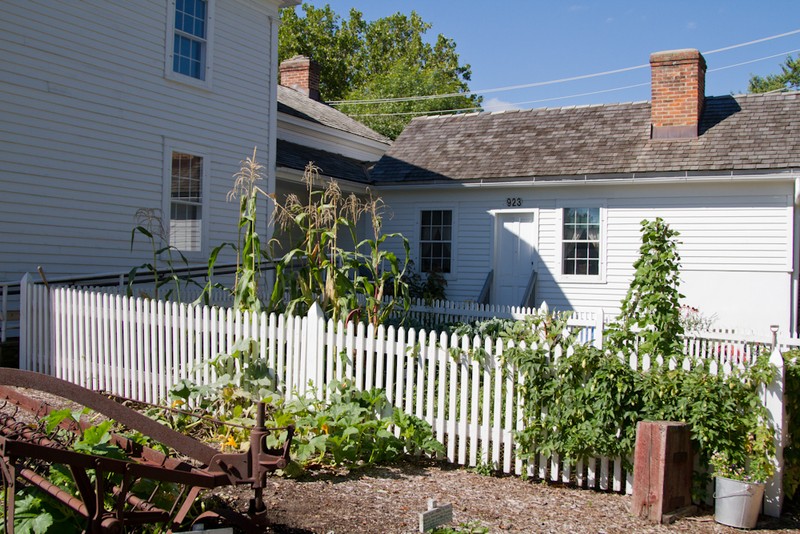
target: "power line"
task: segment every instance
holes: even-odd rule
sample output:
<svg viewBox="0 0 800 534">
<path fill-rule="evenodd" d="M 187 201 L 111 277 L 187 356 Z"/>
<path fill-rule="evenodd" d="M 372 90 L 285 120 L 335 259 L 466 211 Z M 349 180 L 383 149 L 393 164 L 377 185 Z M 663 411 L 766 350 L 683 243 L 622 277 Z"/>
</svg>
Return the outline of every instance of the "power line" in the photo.
<svg viewBox="0 0 800 534">
<path fill-rule="evenodd" d="M 785 52 L 781 53 L 763 57 L 752 60 L 742 62 L 726 66 L 709 69 L 708 72 L 713 72 L 727 69 L 745 65 L 761 61 L 768 59 L 772 59 L 778 57 L 782 57 L 794 53 L 800 52 L 800 49 L 795 49 Z"/>
<path fill-rule="evenodd" d="M 588 96 L 625 90 L 650 85 L 650 81 L 642 83 L 588 92 L 559 96 L 533 100 L 518 102 L 507 104 L 510 106 L 519 106 Z M 386 113 L 367 113 L 349 114 L 353 117 L 379 117 L 402 116 L 421 115 L 440 114 L 481 111 L 481 107 L 472 107 L 470 108 L 460 108 L 443 110 L 427 111 L 417 111 Z M 715 72 L 779 57 L 783 57 L 791 54 L 800 52 L 800 48 L 734 64 L 707 70 L 710 72 Z"/>
<path fill-rule="evenodd" d="M 589 74 L 575 76 L 553 80 L 474 91 L 433 95 L 427 95 L 373 99 L 328 101 L 328 104 L 334 106 L 345 104 L 359 105 L 368 104 L 421 101 L 434 99 L 486 94 L 550 85 L 632 71 L 649 67 L 649 63 L 635 66 Z M 800 33 L 800 28 L 788 32 L 704 52 L 703 55 L 709 55 L 764 42 L 793 35 Z"/>
</svg>

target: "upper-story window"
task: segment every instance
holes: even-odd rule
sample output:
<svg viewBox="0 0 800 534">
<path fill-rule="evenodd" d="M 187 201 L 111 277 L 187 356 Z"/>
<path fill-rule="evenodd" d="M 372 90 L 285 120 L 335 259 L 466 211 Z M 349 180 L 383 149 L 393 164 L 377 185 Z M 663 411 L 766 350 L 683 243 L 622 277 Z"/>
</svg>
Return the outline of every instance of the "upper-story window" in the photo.
<svg viewBox="0 0 800 534">
<path fill-rule="evenodd" d="M 170 196 L 170 234 L 169 239 L 170 245 L 184 252 L 198 252 L 202 251 L 203 186 L 204 166 L 203 157 L 181 152 L 173 151 L 171 165 Z"/>
<path fill-rule="evenodd" d="M 600 208 L 563 208 L 562 260 L 562 275 L 600 275 L 601 233 Z"/>
<path fill-rule="evenodd" d="M 207 29 L 207 0 L 175 0 L 174 44 L 173 53 L 173 71 L 199 79 L 203 79 Z"/>
<path fill-rule="evenodd" d="M 420 238 L 420 271 L 425 272 L 450 273 L 452 260 L 452 210 L 422 210 L 421 215 Z"/>
<path fill-rule="evenodd" d="M 174 0 L 174 20 L 172 28 L 172 72 L 193 78 L 198 80 L 205 81 L 209 58 L 209 41 L 211 0 Z"/>
</svg>

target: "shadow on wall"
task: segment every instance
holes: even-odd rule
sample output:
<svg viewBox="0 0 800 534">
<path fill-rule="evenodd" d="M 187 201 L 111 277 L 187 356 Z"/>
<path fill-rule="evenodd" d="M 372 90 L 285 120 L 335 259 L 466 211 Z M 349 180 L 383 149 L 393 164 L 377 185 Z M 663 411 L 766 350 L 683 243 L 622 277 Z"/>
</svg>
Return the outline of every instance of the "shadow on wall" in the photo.
<svg viewBox="0 0 800 534">
<path fill-rule="evenodd" d="M 501 213 L 494 215 L 494 238 L 492 262 L 493 276 L 489 301 L 491 304 L 540 307 L 545 300 L 551 309 L 569 309 L 569 304 L 567 297 L 555 281 L 554 277 L 541 257 L 538 250 L 537 222 L 534 213 Z"/>
</svg>

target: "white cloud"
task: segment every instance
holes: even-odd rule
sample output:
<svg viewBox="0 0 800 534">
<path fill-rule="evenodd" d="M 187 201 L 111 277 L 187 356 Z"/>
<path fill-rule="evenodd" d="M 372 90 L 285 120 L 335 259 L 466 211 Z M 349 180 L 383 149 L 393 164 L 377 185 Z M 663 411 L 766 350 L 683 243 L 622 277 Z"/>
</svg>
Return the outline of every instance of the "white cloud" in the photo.
<svg viewBox="0 0 800 534">
<path fill-rule="evenodd" d="M 686 29 L 691 30 L 693 30 L 697 28 L 697 22 L 695 21 L 688 21 L 686 25 Z"/>
<path fill-rule="evenodd" d="M 497 98 L 491 98 L 482 102 L 482 106 L 485 111 L 491 112 L 522 109 L 521 108 L 512 103 L 501 100 Z"/>
</svg>

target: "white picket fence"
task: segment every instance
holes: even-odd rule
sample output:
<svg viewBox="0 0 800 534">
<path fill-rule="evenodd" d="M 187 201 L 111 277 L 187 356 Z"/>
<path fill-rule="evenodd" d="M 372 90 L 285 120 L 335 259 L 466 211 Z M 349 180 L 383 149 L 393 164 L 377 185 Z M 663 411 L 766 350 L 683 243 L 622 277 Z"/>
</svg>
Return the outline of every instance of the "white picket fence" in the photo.
<svg viewBox="0 0 800 534">
<path fill-rule="evenodd" d="M 166 398 L 170 388 L 183 379 L 209 384 L 217 378 L 206 363 L 220 353 L 231 353 L 238 340 L 257 338 L 261 357 L 268 364 L 276 391 L 288 397 L 323 392 L 331 381 L 349 379 L 360 389 L 383 388 L 392 404 L 431 423 L 436 438 L 446 445 L 446 457 L 450 462 L 471 466 L 487 464 L 506 473 L 526 474 L 544 480 L 559 481 L 596 489 L 632 492 L 632 473 L 625 472 L 621 458 L 596 458 L 570 468 L 554 457 L 523 464 L 516 454 L 514 433 L 521 429 L 522 415 L 518 383 L 513 372 L 504 368 L 502 355 L 509 347 L 499 340 L 459 337 L 420 330 L 335 323 L 322 317 L 317 306 L 305 317 L 241 313 L 233 310 L 124 297 L 101 292 L 25 284 L 22 288 L 23 311 L 20 368 L 51 374 L 94 390 L 102 390 L 152 403 Z M 774 336 L 724 336 L 718 333 L 687 339 L 687 355 L 714 359 L 722 371 L 751 362 L 754 350 L 771 350 Z M 782 381 L 771 387 L 764 399 L 779 429 L 784 429 Z M 780 472 L 767 490 L 766 513 L 780 513 Z M 602 317 L 588 313 L 572 321 L 572 328 L 602 329 Z M 687 366 L 689 361 L 650 362 L 645 359 L 644 365 Z M 778 339 L 778 349 L 798 346 L 798 339 Z M 772 351 L 773 362 L 783 367 L 780 350 Z M 603 338 L 594 334 L 588 339 L 595 343 Z M 485 358 L 472 358 L 482 348 Z"/>
</svg>

